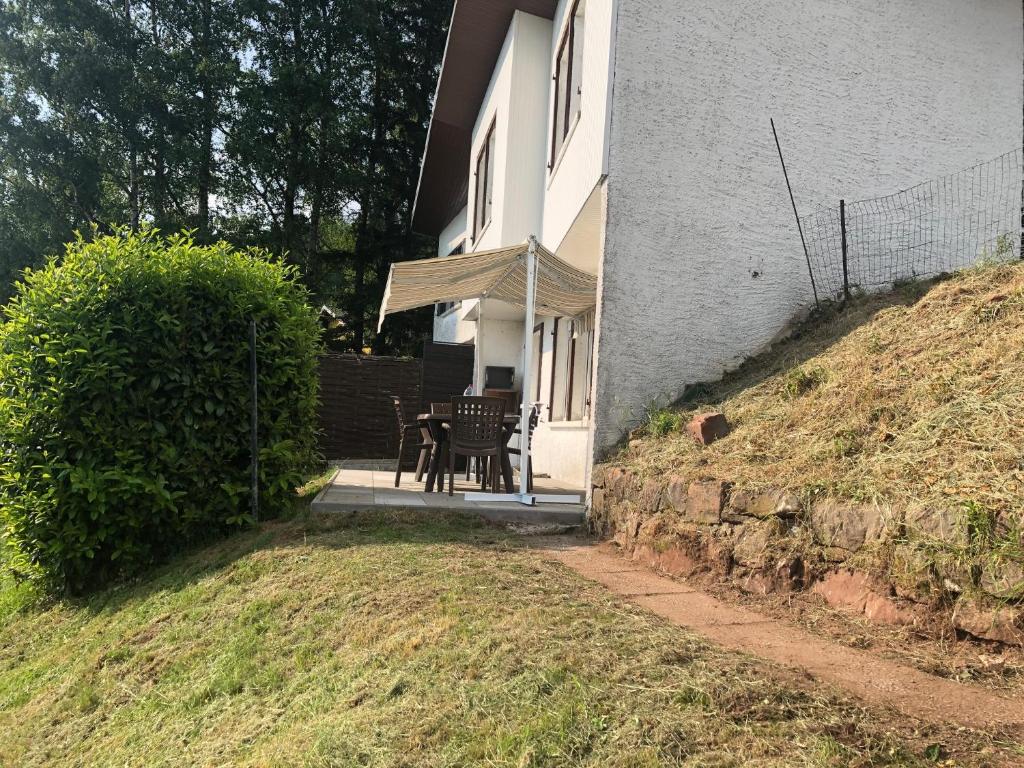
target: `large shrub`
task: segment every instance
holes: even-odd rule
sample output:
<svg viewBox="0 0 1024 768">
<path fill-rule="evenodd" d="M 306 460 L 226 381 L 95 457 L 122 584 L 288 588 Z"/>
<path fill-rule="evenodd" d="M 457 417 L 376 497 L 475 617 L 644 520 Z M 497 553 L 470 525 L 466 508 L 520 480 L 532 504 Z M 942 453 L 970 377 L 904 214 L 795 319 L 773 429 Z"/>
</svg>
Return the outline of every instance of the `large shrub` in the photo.
<svg viewBox="0 0 1024 768">
<path fill-rule="evenodd" d="M 0 338 L 0 517 L 10 565 L 24 574 L 43 579 L 49 587 L 77 591 L 119 575 L 130 574 L 186 543 L 250 524 L 250 390 L 249 322 L 257 323 L 261 506 L 270 512 L 280 509 L 312 460 L 315 450 L 318 326 L 293 269 L 257 250 L 237 251 L 225 243 L 199 247 L 186 234 L 163 238 L 153 231 L 76 240 L 63 257 L 27 274 L 8 307 Z"/>
</svg>

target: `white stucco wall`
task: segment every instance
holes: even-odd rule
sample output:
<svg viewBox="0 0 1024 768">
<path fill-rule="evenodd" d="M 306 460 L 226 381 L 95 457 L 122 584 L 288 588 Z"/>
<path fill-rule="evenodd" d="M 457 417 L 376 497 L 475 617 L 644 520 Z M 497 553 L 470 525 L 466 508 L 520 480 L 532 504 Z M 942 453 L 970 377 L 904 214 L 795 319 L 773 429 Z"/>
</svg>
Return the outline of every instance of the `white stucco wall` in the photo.
<svg viewBox="0 0 1024 768">
<path fill-rule="evenodd" d="M 550 89 L 548 62 L 552 24 L 549 20 L 516 11 L 512 25 L 514 41 L 511 85 L 506 119 L 506 166 L 504 203 L 500 212 L 502 220 L 502 245 L 524 242 L 530 235 L 540 235 L 543 216 L 544 187 L 546 175 L 543 160 L 547 136 L 545 119 Z"/>
<path fill-rule="evenodd" d="M 438 256 L 447 256 L 468 236 L 467 227 L 468 208 L 463 208 L 447 226 L 442 232 L 438 239 Z"/>
<path fill-rule="evenodd" d="M 515 368 L 516 389 L 520 387 L 523 374 L 522 358 L 523 338 L 523 320 L 502 320 L 487 318 L 486 311 L 483 323 L 483 343 L 481 347 L 481 368 L 492 366 Z"/>
<path fill-rule="evenodd" d="M 767 345 L 810 300 L 809 279 L 769 124 L 774 116 L 800 210 L 891 192 L 998 155 L 1021 145 L 1021 3 L 1017 0 L 751 0 L 726 4 L 713 0 L 618 0 L 604 259 L 601 272 L 600 329 L 596 379 L 597 449 L 614 442 L 652 400 L 675 400 L 688 384 L 715 379 Z"/>
<path fill-rule="evenodd" d="M 556 250 L 603 175 L 606 155 L 606 127 L 609 92 L 610 64 L 614 0 L 584 0 L 585 6 L 583 65 L 580 117 L 567 140 L 553 169 L 545 171 L 545 193 L 542 243 Z M 566 27 L 573 0 L 559 0 L 548 43 L 547 66 L 549 82 L 555 71 L 555 58 Z M 542 155 L 545 168 L 550 154 L 554 93 L 550 92 L 545 107 L 546 140 Z"/>
<path fill-rule="evenodd" d="M 588 443 L 588 425 L 578 422 L 541 422 L 534 434 L 533 457 L 535 474 L 546 474 L 558 482 L 580 490 L 585 489 L 589 464 L 587 451 Z"/>
<path fill-rule="evenodd" d="M 474 128 L 469 170 L 469 232 L 475 213 L 475 167 L 477 158 L 491 125 L 495 125 L 494 173 L 491 221 L 471 244 L 470 251 L 486 250 L 520 242 L 541 229 L 544 169 L 542 160 L 544 140 L 543 125 L 550 84 L 547 66 L 551 22 L 522 12 L 515 12 Z"/>
</svg>

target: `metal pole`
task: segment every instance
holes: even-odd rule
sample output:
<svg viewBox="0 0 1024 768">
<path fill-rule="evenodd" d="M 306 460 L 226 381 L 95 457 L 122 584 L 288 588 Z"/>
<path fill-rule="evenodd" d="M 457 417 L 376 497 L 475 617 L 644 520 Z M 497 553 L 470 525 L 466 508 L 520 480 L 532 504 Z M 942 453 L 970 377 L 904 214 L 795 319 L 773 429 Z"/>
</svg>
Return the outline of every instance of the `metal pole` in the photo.
<svg viewBox="0 0 1024 768">
<path fill-rule="evenodd" d="M 851 297 L 849 281 L 848 262 L 848 248 L 845 200 L 841 199 L 840 204 L 842 263 L 844 287 L 844 297 L 847 302 Z"/>
<path fill-rule="evenodd" d="M 537 241 L 535 236 L 530 236 L 526 258 L 526 313 L 524 325 L 524 374 L 522 384 L 522 397 L 520 431 L 521 450 L 520 483 L 520 498 L 526 501 L 528 493 L 529 466 L 531 461 L 529 424 L 532 405 L 530 401 L 530 395 L 532 378 L 533 330 L 535 323 L 536 299 L 536 258 Z"/>
<path fill-rule="evenodd" d="M 780 144 L 773 119 L 770 119 L 771 126 L 787 186 L 802 245 L 803 247 L 811 281 L 812 289 L 816 306 L 820 306 L 813 272 L 806 243 L 799 216 L 783 156 Z"/>
<path fill-rule="evenodd" d="M 250 325 L 249 343 L 250 349 L 251 403 L 251 494 L 252 514 L 255 522 L 259 522 L 260 517 L 259 496 L 258 418 L 258 375 L 256 345 L 256 321 L 252 318 Z"/>
<path fill-rule="evenodd" d="M 485 298 L 480 298 L 478 305 L 477 327 L 475 349 L 475 364 L 476 370 L 475 395 L 480 396 L 484 395 L 484 387 L 485 383 L 482 348 L 484 313 L 483 311 Z"/>
</svg>

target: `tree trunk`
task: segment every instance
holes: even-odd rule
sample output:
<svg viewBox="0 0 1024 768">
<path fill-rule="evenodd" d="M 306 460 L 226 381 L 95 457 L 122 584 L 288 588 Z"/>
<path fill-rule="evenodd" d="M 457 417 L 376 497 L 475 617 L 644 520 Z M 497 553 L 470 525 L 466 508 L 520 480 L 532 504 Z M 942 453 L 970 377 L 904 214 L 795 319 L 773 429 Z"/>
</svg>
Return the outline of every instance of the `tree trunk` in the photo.
<svg viewBox="0 0 1024 768">
<path fill-rule="evenodd" d="M 352 314 L 351 322 L 352 338 L 352 347 L 354 352 L 361 353 L 365 345 L 366 327 L 366 305 L 365 292 L 369 228 L 368 223 L 368 199 L 360 200 L 360 212 L 357 222 L 354 261 L 354 270 Z"/>
<path fill-rule="evenodd" d="M 138 154 L 138 124 L 133 114 L 128 115 L 125 136 L 127 146 L 129 170 L 128 199 L 130 223 L 132 231 L 138 231 L 141 216 L 140 207 L 139 161 Z M 127 33 L 129 37 L 128 46 L 128 58 L 131 74 L 135 76 L 136 59 L 133 39 L 134 35 L 131 0 L 124 0 L 123 6 Z"/>
<path fill-rule="evenodd" d="M 154 128 L 154 175 L 153 198 L 153 212 L 158 225 L 166 218 L 166 187 L 165 130 L 167 118 L 166 104 L 161 97 L 161 102 L 159 106 L 159 118 Z M 150 19 L 152 42 L 155 50 L 160 51 L 162 46 L 159 32 L 157 4 L 156 0 L 150 0 Z"/>
<path fill-rule="evenodd" d="M 285 244 L 289 250 L 294 249 L 297 244 L 296 229 L 296 204 L 301 182 L 300 175 L 300 156 L 305 133 L 304 126 L 304 105 L 299 94 L 294 94 L 289 102 L 290 110 L 285 187 L 284 214 L 283 212 Z M 302 19 L 302 3 L 292 3 L 291 8 L 291 21 L 293 45 L 292 56 L 294 72 L 305 73 L 304 34 Z"/>
</svg>

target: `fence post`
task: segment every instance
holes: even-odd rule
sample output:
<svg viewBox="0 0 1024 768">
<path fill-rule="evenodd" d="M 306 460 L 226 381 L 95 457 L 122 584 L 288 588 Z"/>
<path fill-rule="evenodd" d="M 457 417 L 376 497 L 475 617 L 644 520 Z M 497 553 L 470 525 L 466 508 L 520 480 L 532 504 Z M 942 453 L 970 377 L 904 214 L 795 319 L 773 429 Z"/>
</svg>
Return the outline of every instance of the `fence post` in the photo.
<svg viewBox="0 0 1024 768">
<path fill-rule="evenodd" d="M 774 120 L 770 117 L 770 123 L 785 179 L 804 253 L 809 273 L 814 300 L 816 307 L 820 307 L 819 299 L 813 270 L 799 215 L 782 152 L 776 129 L 774 124 Z"/>
<path fill-rule="evenodd" d="M 258 430 L 258 385 L 257 352 L 256 348 L 257 336 L 256 322 L 253 318 L 250 323 L 249 345 L 250 349 L 251 407 L 250 439 L 251 461 L 251 504 L 254 521 L 259 522 L 260 515 L 259 494 L 259 469 L 258 465 L 259 457 Z"/>
<path fill-rule="evenodd" d="M 842 253 L 842 261 L 844 296 L 845 301 L 849 301 L 851 297 L 849 280 L 848 261 L 848 248 L 845 199 L 840 199 L 840 206 L 841 239 Z"/>
</svg>

